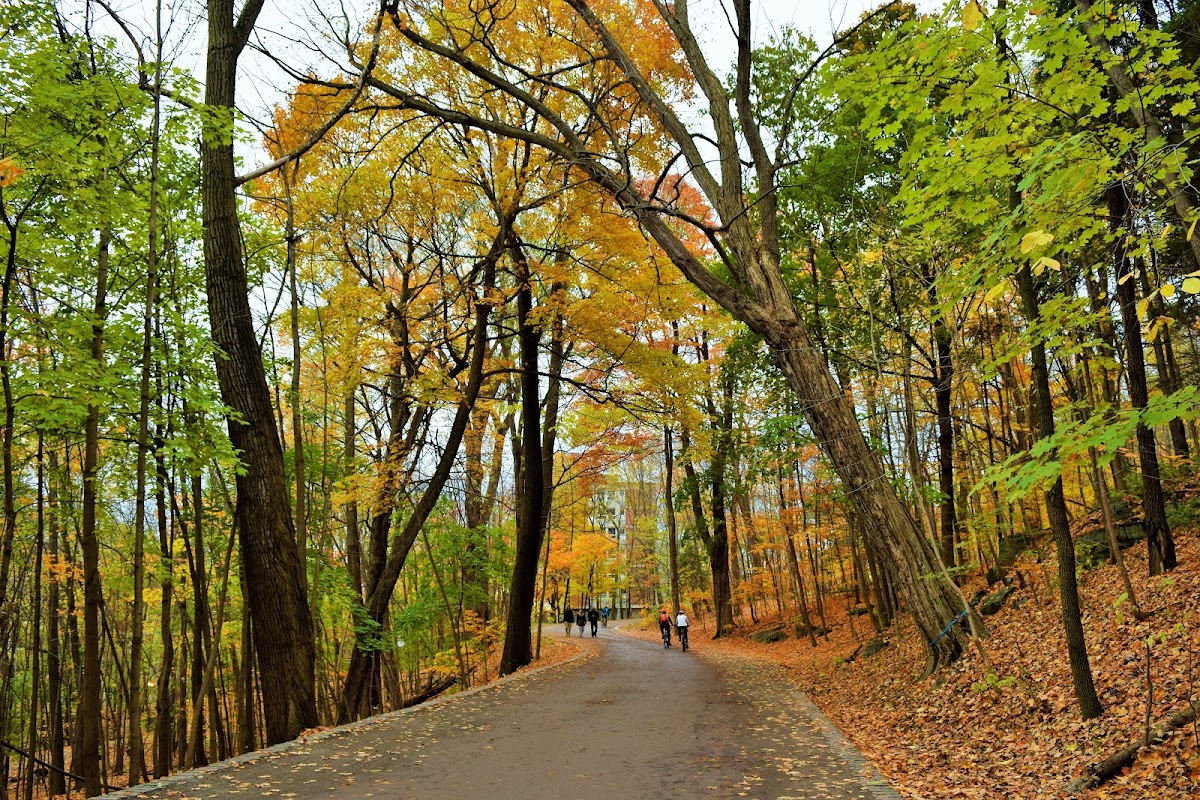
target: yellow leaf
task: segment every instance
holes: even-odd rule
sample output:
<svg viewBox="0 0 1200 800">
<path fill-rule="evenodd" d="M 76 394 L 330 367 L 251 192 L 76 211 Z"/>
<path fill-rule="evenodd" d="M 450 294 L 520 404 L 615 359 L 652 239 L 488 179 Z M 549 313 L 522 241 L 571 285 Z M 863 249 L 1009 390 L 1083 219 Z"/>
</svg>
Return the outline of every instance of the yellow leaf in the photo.
<svg viewBox="0 0 1200 800">
<path fill-rule="evenodd" d="M 1038 262 L 1035 269 L 1040 274 L 1044 269 L 1059 270 L 1061 266 L 1060 262 L 1055 259 L 1048 257 L 1041 257 Z"/>
<path fill-rule="evenodd" d="M 1007 289 L 1007 284 L 1005 281 L 1001 281 L 988 290 L 985 295 L 985 301 L 990 302 L 994 300 L 1002 294 Z"/>
<path fill-rule="evenodd" d="M 962 10 L 961 18 L 964 29 L 969 31 L 973 31 L 979 28 L 984 18 L 984 13 L 977 0 L 969 0 Z"/>
<path fill-rule="evenodd" d="M 1145 316 L 1152 298 L 1152 296 L 1139 300 L 1136 305 L 1136 312 L 1139 317 Z"/>
<path fill-rule="evenodd" d="M 1193 221 L 1190 226 L 1185 240 L 1190 241 L 1195 230 L 1198 221 L 1200 223 L 1200 218 Z"/>
<path fill-rule="evenodd" d="M 1159 287 L 1159 292 L 1163 298 L 1170 298 L 1175 294 L 1176 290 L 1174 285 L 1170 284 L 1165 284 Z"/>
<path fill-rule="evenodd" d="M 1159 319 L 1155 319 L 1147 328 L 1145 337 L 1148 342 L 1153 343 L 1157 337 L 1160 329 L 1162 327 Z"/>
<path fill-rule="evenodd" d="M 1046 246 L 1053 241 L 1054 236 L 1044 231 L 1033 231 L 1022 237 L 1020 244 L 1020 251 L 1026 254 L 1038 248 Z"/>
<path fill-rule="evenodd" d="M 1188 277 L 1183 281 L 1182 288 L 1184 292 L 1191 294 L 1200 294 L 1200 278 L 1196 277 Z"/>
</svg>

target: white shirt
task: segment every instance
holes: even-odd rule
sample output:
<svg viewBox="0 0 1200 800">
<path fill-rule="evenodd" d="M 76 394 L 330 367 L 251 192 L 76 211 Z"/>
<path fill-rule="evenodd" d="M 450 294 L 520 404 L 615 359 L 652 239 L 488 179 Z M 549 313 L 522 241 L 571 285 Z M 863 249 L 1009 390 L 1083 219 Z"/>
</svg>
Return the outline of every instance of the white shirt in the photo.
<svg viewBox="0 0 1200 800">
<path fill-rule="evenodd" d="M 688 619 L 685 613 L 681 611 L 677 616 L 676 623 L 676 627 L 687 627 L 689 623 L 688 624 Z"/>
</svg>

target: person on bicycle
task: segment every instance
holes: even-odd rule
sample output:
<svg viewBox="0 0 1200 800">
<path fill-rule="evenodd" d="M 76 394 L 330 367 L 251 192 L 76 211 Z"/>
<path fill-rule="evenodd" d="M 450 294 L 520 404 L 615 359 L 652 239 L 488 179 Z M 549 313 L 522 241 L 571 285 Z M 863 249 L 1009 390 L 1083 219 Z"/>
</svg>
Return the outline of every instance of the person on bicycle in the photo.
<svg viewBox="0 0 1200 800">
<path fill-rule="evenodd" d="M 601 612 L 601 616 L 602 626 L 606 628 L 610 615 L 610 608 L 606 605 Z"/>
<path fill-rule="evenodd" d="M 681 607 L 676 618 L 676 624 L 677 634 L 681 644 L 682 650 L 686 651 L 688 648 L 688 626 L 689 622 L 687 616 Z"/>
<path fill-rule="evenodd" d="M 593 638 L 597 636 L 598 623 L 600 618 L 599 612 L 594 606 L 587 611 L 587 618 L 590 624 L 590 633 Z"/>
<path fill-rule="evenodd" d="M 663 638 L 664 646 L 669 648 L 671 645 L 670 616 L 664 608 L 660 613 L 659 622 L 660 632 Z"/>
</svg>

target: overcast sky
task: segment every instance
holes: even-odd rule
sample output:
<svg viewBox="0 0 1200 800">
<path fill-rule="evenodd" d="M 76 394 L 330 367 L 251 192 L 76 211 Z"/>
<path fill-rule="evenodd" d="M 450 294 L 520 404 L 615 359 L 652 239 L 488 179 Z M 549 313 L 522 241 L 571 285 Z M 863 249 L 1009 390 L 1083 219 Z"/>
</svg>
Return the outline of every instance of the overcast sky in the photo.
<svg viewBox="0 0 1200 800">
<path fill-rule="evenodd" d="M 335 15 L 343 8 L 358 18 L 351 23 L 360 27 L 379 6 L 378 0 L 342 0 L 341 4 L 323 0 L 267 0 L 256 30 L 257 41 L 272 52 L 284 54 L 289 64 L 298 71 L 329 75 L 336 68 L 318 51 L 323 48 L 339 57 L 335 47 L 324 43 L 328 36 L 328 24 L 322 17 L 322 8 Z M 881 0 L 752 0 L 754 41 L 758 45 L 789 26 L 808 33 L 822 46 L 830 41 L 834 33 L 853 23 L 863 11 L 880 4 Z M 163 14 L 169 46 L 166 58 L 202 79 L 206 28 L 203 16 L 203 0 L 163 0 Z M 274 106 L 283 101 L 295 82 L 261 54 L 249 53 L 243 58 L 239 85 L 239 108 L 249 116 L 266 120 Z M 692 0 L 691 21 L 715 71 L 723 75 L 733 64 L 734 42 L 729 20 L 734 16 L 729 0 L 712 0 Z M 154 0 L 106 0 L 148 48 L 154 36 Z M 81 27 L 88 0 L 61 0 L 68 18 Z M 126 37 L 94 3 L 95 28 L 125 41 Z"/>
</svg>

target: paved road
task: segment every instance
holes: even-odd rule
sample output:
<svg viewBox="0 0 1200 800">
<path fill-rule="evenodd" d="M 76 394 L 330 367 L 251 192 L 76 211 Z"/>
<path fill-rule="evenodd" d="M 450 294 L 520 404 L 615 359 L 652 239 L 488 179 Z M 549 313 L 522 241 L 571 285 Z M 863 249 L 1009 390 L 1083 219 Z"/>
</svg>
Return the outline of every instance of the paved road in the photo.
<svg viewBox="0 0 1200 800">
<path fill-rule="evenodd" d="M 596 640 L 584 639 L 590 657 L 423 708 L 393 715 L 269 755 L 217 769 L 178 776 L 161 785 L 123 792 L 122 796 L 180 800 L 264 798 L 358 800 L 368 798 L 539 800 L 634 800 L 656 798 L 773 798 L 777 800 L 899 800 L 894 793 L 773 665 L 706 651 L 702 640 L 687 654 L 622 635 L 609 627 Z"/>
</svg>

